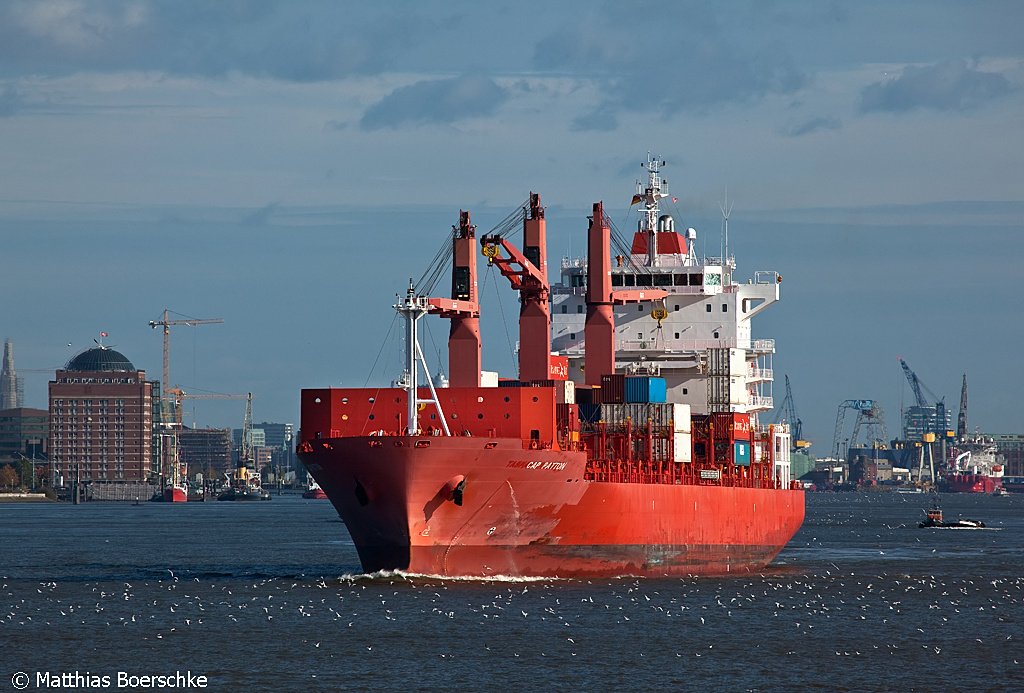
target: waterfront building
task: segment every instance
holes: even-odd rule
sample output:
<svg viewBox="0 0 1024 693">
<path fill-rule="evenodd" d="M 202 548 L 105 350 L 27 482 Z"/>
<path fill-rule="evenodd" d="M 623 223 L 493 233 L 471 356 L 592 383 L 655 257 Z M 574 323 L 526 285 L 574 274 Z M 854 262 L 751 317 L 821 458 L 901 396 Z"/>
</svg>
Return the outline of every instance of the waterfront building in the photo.
<svg viewBox="0 0 1024 693">
<path fill-rule="evenodd" d="M 145 371 L 138 369 L 121 353 L 102 345 L 82 352 L 71 359 L 49 384 L 49 407 L 50 455 L 59 486 L 75 481 L 146 482 L 158 474 L 158 457 L 153 454 L 155 432 L 160 419 L 158 382 L 147 381 Z"/>
<path fill-rule="evenodd" d="M 985 436 L 992 439 L 997 447 L 997 452 L 1005 465 L 1004 476 L 1019 477 L 1024 476 L 1024 434 L 985 434 Z"/>
<path fill-rule="evenodd" d="M 48 436 L 49 414 L 47 410 L 28 408 L 12 408 L 0 410 L 0 463 L 21 458 L 21 457 L 41 459 L 46 456 L 46 444 Z"/>
</svg>

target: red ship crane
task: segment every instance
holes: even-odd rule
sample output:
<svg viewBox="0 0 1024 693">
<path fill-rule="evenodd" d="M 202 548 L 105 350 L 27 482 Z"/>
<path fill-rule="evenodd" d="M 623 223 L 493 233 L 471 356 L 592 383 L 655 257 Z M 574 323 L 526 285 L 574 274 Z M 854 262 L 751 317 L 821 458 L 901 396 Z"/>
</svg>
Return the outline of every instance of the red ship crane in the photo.
<svg viewBox="0 0 1024 693">
<path fill-rule="evenodd" d="M 469 211 L 460 211 L 460 222 L 458 227 L 453 227 L 452 299 L 428 298 L 429 312 L 451 320 L 449 340 L 449 382 L 452 387 L 479 387 L 481 375 L 481 339 L 479 327 L 480 311 L 477 290 L 477 277 L 475 247 L 475 226 L 471 224 Z"/>
<path fill-rule="evenodd" d="M 585 324 L 585 354 L 584 367 L 586 384 L 600 387 L 602 375 L 609 375 L 615 372 L 614 316 L 613 305 L 661 300 L 668 296 L 668 292 L 660 289 L 630 290 L 612 290 L 611 277 L 610 226 L 603 212 L 603 202 L 594 203 L 588 231 L 588 259 L 586 301 L 587 309 Z"/>
<path fill-rule="evenodd" d="M 481 238 L 482 253 L 510 282 L 513 289 L 519 291 L 521 300 L 520 323 L 519 380 L 549 380 L 551 359 L 550 308 L 550 287 L 547 277 L 546 234 L 546 224 L 539 194 L 530 192 L 529 207 L 524 209 L 523 236 L 523 252 L 499 234 L 486 235 Z M 502 257 L 499 249 L 504 249 L 509 257 Z"/>
</svg>

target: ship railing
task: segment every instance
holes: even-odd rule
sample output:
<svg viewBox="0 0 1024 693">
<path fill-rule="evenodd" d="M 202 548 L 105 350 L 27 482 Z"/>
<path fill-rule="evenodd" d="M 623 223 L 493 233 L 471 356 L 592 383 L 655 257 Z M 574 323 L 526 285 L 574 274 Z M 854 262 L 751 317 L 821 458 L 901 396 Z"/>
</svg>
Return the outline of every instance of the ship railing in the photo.
<svg viewBox="0 0 1024 693">
<path fill-rule="evenodd" d="M 734 348 L 738 346 L 736 338 L 728 339 L 696 340 L 671 340 L 671 347 L 662 340 L 616 340 L 616 351 L 635 351 L 682 352 L 703 351 L 714 348 Z"/>
<path fill-rule="evenodd" d="M 754 284 L 775 284 L 781 281 L 780 275 L 774 271 L 756 271 L 754 274 Z"/>
<path fill-rule="evenodd" d="M 775 339 L 758 339 L 750 341 L 750 348 L 754 351 L 767 352 L 774 353 L 775 349 Z"/>
<path fill-rule="evenodd" d="M 770 409 L 774 407 L 773 401 L 773 397 L 768 396 L 750 395 L 748 402 L 750 407 L 761 409 Z"/>
<path fill-rule="evenodd" d="M 756 367 L 748 369 L 748 377 L 757 380 L 774 380 L 773 373 L 773 369 L 759 368 Z"/>
<path fill-rule="evenodd" d="M 722 466 L 709 465 L 705 463 L 679 463 L 668 461 L 626 460 L 590 460 L 586 464 L 585 479 L 592 482 L 638 484 L 683 485 L 772 489 L 784 488 L 769 465 L 753 465 L 749 467 L 733 467 L 723 470 Z"/>
</svg>

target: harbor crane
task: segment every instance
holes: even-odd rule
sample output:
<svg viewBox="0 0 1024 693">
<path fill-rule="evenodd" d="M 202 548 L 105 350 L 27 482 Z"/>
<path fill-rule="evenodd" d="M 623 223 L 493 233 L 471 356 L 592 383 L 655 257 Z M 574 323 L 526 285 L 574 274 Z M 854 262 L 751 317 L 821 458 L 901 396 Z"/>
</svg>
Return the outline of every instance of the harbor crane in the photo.
<svg viewBox="0 0 1024 693">
<path fill-rule="evenodd" d="M 776 419 L 777 423 L 780 420 L 789 424 L 791 428 L 792 440 L 792 448 L 794 451 L 811 447 L 811 442 L 804 439 L 802 429 L 802 422 L 797 413 L 788 374 L 785 377 L 785 397 L 780 407 L 780 412 Z"/>
<path fill-rule="evenodd" d="M 163 368 L 162 375 L 163 379 L 161 387 L 161 399 L 164 406 L 169 401 L 166 395 L 170 388 L 169 375 L 170 326 L 178 325 L 194 326 L 205 324 L 220 324 L 224 322 L 222 318 L 204 319 L 187 318 L 171 320 L 169 316 L 170 312 L 166 307 L 163 311 L 161 320 L 149 321 L 149 326 L 155 330 L 158 326 L 163 327 Z"/>
<path fill-rule="evenodd" d="M 857 416 L 849 442 L 851 447 L 856 445 L 859 435 L 864 434 L 868 443 L 872 446 L 884 445 L 888 437 L 883 411 L 881 407 L 876 401 L 869 399 L 851 400 L 844 400 L 838 408 L 833 444 L 833 456 L 838 462 L 840 453 L 846 412 L 851 410 L 857 412 Z"/>
<path fill-rule="evenodd" d="M 944 397 L 939 398 L 921 382 L 917 375 L 902 358 L 898 358 L 900 365 L 911 387 L 917 406 L 923 408 L 935 407 L 935 420 L 929 428 L 940 427 L 942 429 L 926 431 L 945 436 L 946 418 Z M 925 390 L 936 404 L 931 405 L 925 395 Z"/>
</svg>

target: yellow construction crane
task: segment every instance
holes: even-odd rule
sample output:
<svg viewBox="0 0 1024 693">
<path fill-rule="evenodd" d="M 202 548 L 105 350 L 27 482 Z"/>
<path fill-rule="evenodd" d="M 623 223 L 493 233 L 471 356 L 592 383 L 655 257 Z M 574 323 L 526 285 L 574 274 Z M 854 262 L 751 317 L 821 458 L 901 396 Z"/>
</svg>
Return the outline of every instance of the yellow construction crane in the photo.
<svg viewBox="0 0 1024 693">
<path fill-rule="evenodd" d="M 244 394 L 212 393 L 208 392 L 196 394 L 184 391 L 180 388 L 169 388 L 163 392 L 166 396 L 168 401 L 173 401 L 175 404 L 174 410 L 175 418 L 175 423 L 179 425 L 183 424 L 183 406 L 186 399 L 194 399 L 212 400 L 217 399 L 240 400 L 246 399 L 250 395 Z"/>
<path fill-rule="evenodd" d="M 220 324 L 225 321 L 219 318 L 211 319 L 199 319 L 187 318 L 170 320 L 169 315 L 170 311 L 164 308 L 161 320 L 149 321 L 149 326 L 155 330 L 158 326 L 163 326 L 163 379 L 161 387 L 161 399 L 164 406 L 168 401 L 167 393 L 170 387 L 169 378 L 169 350 L 170 326 L 178 325 L 194 326 L 204 324 Z M 166 416 L 166 405 L 162 410 Z"/>
</svg>

